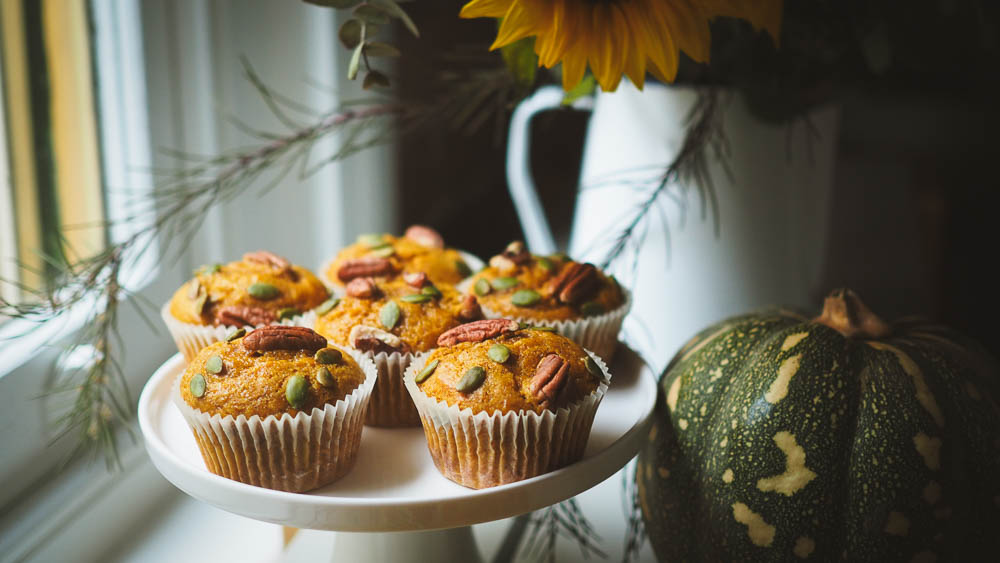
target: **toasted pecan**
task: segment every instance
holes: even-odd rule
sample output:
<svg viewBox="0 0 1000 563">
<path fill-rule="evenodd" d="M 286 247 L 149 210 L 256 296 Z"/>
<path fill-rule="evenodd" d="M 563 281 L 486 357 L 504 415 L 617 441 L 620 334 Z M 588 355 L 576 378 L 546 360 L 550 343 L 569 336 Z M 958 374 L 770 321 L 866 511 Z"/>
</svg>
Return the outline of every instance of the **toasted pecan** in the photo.
<svg viewBox="0 0 1000 563">
<path fill-rule="evenodd" d="M 438 346 L 451 346 L 461 342 L 479 342 L 496 337 L 502 334 L 518 330 L 519 325 L 516 321 L 509 319 L 484 319 L 463 324 L 453 328 L 441 334 L 437 340 Z"/>
<path fill-rule="evenodd" d="M 310 329 L 305 327 L 276 325 L 272 325 L 259 328 L 246 335 L 241 341 L 244 348 L 252 352 L 260 352 L 278 350 L 290 350 L 294 351 L 301 350 L 314 352 L 327 346 L 327 339 Z"/>
<path fill-rule="evenodd" d="M 338 278 L 345 283 L 353 279 L 360 277 L 387 276 L 394 273 L 394 268 L 391 262 L 387 258 L 375 257 L 362 257 L 346 260 L 342 263 L 337 272 Z"/>
</svg>

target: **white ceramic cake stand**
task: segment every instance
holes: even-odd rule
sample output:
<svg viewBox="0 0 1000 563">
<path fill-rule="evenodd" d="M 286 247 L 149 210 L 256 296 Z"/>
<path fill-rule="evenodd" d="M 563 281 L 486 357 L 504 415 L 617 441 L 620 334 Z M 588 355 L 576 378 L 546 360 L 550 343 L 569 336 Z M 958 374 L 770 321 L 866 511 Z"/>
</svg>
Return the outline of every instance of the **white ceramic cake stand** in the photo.
<svg viewBox="0 0 1000 563">
<path fill-rule="evenodd" d="M 526 513 L 568 499 L 598 484 L 620 469 L 636 454 L 645 434 L 656 396 L 656 381 L 652 372 L 633 351 L 621 345 L 611 366 L 612 383 L 598 410 L 584 458 L 570 466 L 520 482 L 479 490 L 468 489 L 443 478 L 434 466 L 421 429 L 364 429 L 357 464 L 348 475 L 328 486 L 305 493 L 288 493 L 247 485 L 212 474 L 206 468 L 192 434 L 170 395 L 171 388 L 186 364 L 179 353 L 163 364 L 146 383 L 139 401 L 138 416 L 146 447 L 155 466 L 170 482 L 193 497 L 238 515 L 292 527 L 337 531 L 333 550 L 337 561 L 480 561 L 470 525 Z M 382 534 L 345 532 L 398 532 Z"/>
</svg>

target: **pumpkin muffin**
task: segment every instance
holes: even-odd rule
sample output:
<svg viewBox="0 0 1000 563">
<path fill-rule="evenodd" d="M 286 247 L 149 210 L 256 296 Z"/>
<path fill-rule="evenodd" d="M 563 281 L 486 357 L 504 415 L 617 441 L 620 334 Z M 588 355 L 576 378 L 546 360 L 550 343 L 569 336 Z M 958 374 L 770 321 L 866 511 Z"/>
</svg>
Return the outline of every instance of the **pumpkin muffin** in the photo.
<svg viewBox="0 0 1000 563">
<path fill-rule="evenodd" d="M 161 313 L 179 349 L 189 362 L 204 346 L 221 340 L 235 328 L 261 326 L 273 324 L 311 325 L 311 310 L 320 306 L 329 299 L 329 291 L 316 276 L 302 267 L 290 264 L 285 258 L 266 251 L 246 253 L 240 261 L 204 266 L 197 270 L 194 277 L 177 290 Z"/>
<path fill-rule="evenodd" d="M 607 389 L 610 378 L 604 362 L 567 338 L 544 328 L 521 328 L 518 322 L 508 319 L 489 319 L 461 325 L 439 337 L 439 348 L 415 358 L 407 370 L 404 380 L 418 410 L 435 466 L 447 478 L 469 488 L 484 488 L 526 479 L 575 462 L 582 457 L 596 411 Z"/>
<path fill-rule="evenodd" d="M 207 467 L 212 473 L 248 484 L 284 491 L 301 492 L 323 486 L 345 475 L 355 462 L 368 400 L 376 377 L 375 365 L 355 351 L 345 351 L 328 345 L 325 338 L 305 327 L 275 325 L 260 328 L 247 334 L 242 328 L 227 340 L 209 345 L 198 353 L 179 379 L 176 401 L 193 432 Z"/>
<path fill-rule="evenodd" d="M 403 374 L 414 354 L 432 349 L 441 334 L 464 322 L 483 318 L 475 296 L 464 296 L 450 285 L 435 286 L 423 272 L 411 272 L 393 280 L 378 282 L 373 278 L 355 278 L 346 285 L 344 294 L 329 311 L 317 318 L 315 327 L 318 332 L 339 346 L 348 346 L 364 353 L 375 362 L 379 374 L 366 420 L 369 425 L 386 427 L 417 426 L 421 422 L 402 381 Z"/>
<path fill-rule="evenodd" d="M 551 327 L 606 359 L 611 359 L 622 323 L 630 307 L 629 296 L 614 278 L 605 274 L 591 264 L 575 262 L 564 255 L 538 256 L 529 253 L 522 242 L 516 241 L 509 244 L 503 252 L 491 258 L 489 265 L 463 284 L 464 290 L 478 298 L 487 317 L 495 318 L 506 317 L 522 322 Z"/>
<path fill-rule="evenodd" d="M 424 272 L 432 283 L 456 285 L 481 266 L 481 262 L 470 264 L 460 251 L 450 248 L 446 248 L 442 236 L 428 226 L 414 225 L 407 229 L 403 237 L 396 237 L 389 234 L 365 234 L 358 237 L 357 242 L 341 250 L 337 255 L 323 270 L 326 281 L 338 290 L 357 277 L 373 277 L 380 281 L 391 279 L 405 273 Z"/>
</svg>

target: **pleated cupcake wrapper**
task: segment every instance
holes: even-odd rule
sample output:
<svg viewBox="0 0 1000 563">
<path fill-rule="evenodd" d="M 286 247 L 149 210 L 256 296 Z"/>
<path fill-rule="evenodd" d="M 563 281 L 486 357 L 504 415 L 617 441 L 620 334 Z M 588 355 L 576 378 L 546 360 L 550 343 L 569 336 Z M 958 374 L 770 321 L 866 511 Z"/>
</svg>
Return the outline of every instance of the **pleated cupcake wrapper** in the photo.
<svg viewBox="0 0 1000 563">
<path fill-rule="evenodd" d="M 363 354 L 373 361 L 377 369 L 378 379 L 373 390 L 365 420 L 365 425 L 380 427 L 414 427 L 420 425 L 420 418 L 403 381 L 405 371 L 415 355 L 409 353 L 403 354 L 396 352 L 390 354 L 382 353 L 374 354 L 368 352 Z"/>
<path fill-rule="evenodd" d="M 552 327 L 560 334 L 572 340 L 582 347 L 592 351 L 606 361 L 611 362 L 618 342 L 618 337 L 624 320 L 630 310 L 632 303 L 631 292 L 622 287 L 624 303 L 616 309 L 600 315 L 580 319 L 566 320 L 547 320 L 519 317 L 509 317 L 519 322 L 539 326 Z M 506 316 L 482 305 L 484 316 L 488 318 L 502 318 Z"/>
<path fill-rule="evenodd" d="M 174 388 L 173 398 L 192 430 L 209 472 L 243 483 L 282 491 L 303 492 L 326 485 L 347 474 L 355 463 L 364 424 L 364 415 L 378 374 L 374 365 L 364 354 L 349 349 L 350 354 L 367 375 L 362 384 L 343 399 L 305 413 L 259 416 L 210 415 L 188 405 L 181 397 L 179 379 Z"/>
<path fill-rule="evenodd" d="M 221 325 L 217 326 L 200 325 L 178 321 L 170 312 L 170 303 L 168 302 L 161 309 L 161 316 L 166 324 L 169 331 L 179 350 L 185 358 L 189 362 L 205 347 L 216 342 L 222 341 L 238 327 Z M 290 319 L 286 319 L 275 324 L 313 328 L 316 320 L 316 313 L 311 310 Z M 244 327 L 248 332 L 263 325 L 258 325 L 257 327 L 249 326 Z"/>
<path fill-rule="evenodd" d="M 427 353 L 415 356 L 405 373 L 404 381 L 420 415 L 431 455 L 438 470 L 447 478 L 466 487 L 478 489 L 519 481 L 542 474 L 578 461 L 583 455 L 596 411 L 609 386 L 602 382 L 595 391 L 575 404 L 552 411 L 546 410 L 540 414 L 533 411 L 479 413 L 440 401 L 423 393 L 415 382 L 415 376 L 425 365 Z M 593 353 L 588 351 L 600 367 L 608 383 L 611 376 L 605 363 Z"/>
</svg>

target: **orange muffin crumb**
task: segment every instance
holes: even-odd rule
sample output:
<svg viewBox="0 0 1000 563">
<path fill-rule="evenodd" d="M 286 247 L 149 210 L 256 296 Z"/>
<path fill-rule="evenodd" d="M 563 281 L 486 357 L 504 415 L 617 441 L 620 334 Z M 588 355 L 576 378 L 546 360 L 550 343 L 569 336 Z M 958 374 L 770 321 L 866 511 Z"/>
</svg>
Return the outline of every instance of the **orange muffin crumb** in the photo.
<svg viewBox="0 0 1000 563">
<path fill-rule="evenodd" d="M 181 322 L 210 326 L 224 325 L 235 326 L 269 324 L 287 317 L 295 316 L 318 306 L 329 298 L 329 291 L 316 276 L 304 268 L 290 264 L 282 258 L 264 251 L 246 254 L 242 260 L 229 263 L 204 266 L 197 271 L 194 277 L 175 292 L 170 303 L 170 314 Z"/>
</svg>

